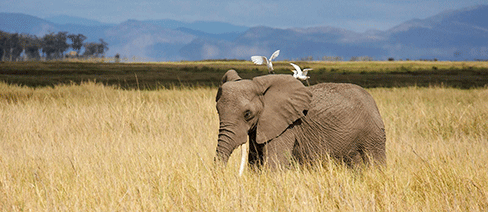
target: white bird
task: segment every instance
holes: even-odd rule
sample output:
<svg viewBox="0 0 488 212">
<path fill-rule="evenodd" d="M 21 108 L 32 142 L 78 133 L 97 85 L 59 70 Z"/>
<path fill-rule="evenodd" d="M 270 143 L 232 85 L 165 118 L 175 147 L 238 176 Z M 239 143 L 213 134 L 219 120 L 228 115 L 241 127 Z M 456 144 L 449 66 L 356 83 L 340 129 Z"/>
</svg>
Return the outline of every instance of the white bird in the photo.
<svg viewBox="0 0 488 212">
<path fill-rule="evenodd" d="M 252 62 L 253 62 L 258 65 L 266 64 L 268 68 L 269 73 L 273 73 L 274 75 L 274 68 L 273 70 L 272 60 L 279 56 L 280 50 L 278 50 L 274 52 L 269 59 L 269 60 L 264 56 L 252 56 L 251 58 Z"/>
<path fill-rule="evenodd" d="M 297 78 L 295 79 L 306 80 L 309 85 L 308 79 L 311 77 L 307 76 L 308 71 L 313 70 L 314 69 L 305 69 L 302 71 L 300 67 L 297 65 L 293 63 L 289 63 L 296 69 L 291 71 L 293 72 L 293 77 Z"/>
</svg>

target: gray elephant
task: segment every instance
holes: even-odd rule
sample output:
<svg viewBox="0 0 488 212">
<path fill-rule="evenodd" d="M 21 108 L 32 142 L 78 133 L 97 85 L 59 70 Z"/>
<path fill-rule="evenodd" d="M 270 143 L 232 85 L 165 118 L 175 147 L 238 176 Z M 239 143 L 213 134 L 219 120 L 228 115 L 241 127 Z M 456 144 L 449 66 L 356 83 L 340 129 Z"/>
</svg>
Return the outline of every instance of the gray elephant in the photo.
<svg viewBox="0 0 488 212">
<path fill-rule="evenodd" d="M 248 163 L 253 164 L 264 165 L 269 167 L 288 166 L 292 160 L 304 163 L 323 158 L 328 155 L 350 165 L 364 163 L 385 164 L 386 160 L 385 149 L 386 138 L 383 122 L 374 100 L 370 94 L 362 88 L 356 85 L 350 84 L 324 83 L 306 87 L 299 81 L 290 75 L 269 75 L 256 77 L 251 80 L 241 79 L 235 70 L 229 70 L 223 77 L 216 99 L 220 123 L 218 142 L 216 150 L 216 160 L 226 163 L 233 150 L 249 141 Z"/>
</svg>

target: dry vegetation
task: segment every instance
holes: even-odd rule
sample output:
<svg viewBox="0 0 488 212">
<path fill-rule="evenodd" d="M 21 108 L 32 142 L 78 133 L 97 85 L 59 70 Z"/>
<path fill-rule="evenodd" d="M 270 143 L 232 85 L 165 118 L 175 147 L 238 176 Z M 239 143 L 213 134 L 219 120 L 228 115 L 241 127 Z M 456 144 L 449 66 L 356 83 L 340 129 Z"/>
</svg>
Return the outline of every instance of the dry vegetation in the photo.
<svg viewBox="0 0 488 212">
<path fill-rule="evenodd" d="M 228 69 L 234 69 L 244 78 L 250 78 L 268 73 L 266 66 L 255 65 L 250 61 L 187 61 L 185 62 L 114 63 L 76 62 L 0 62 L 0 81 L 34 87 L 41 86 L 52 86 L 62 84 L 77 83 L 89 81 L 94 81 L 109 85 L 113 85 L 124 88 L 138 88 L 150 90 L 162 87 L 170 87 L 176 85 L 195 85 L 214 86 L 219 84 L 222 76 Z M 459 88 L 476 88 L 488 85 L 488 62 L 461 62 L 439 61 L 435 62 L 423 61 L 402 61 L 388 62 L 382 61 L 360 62 L 309 62 L 297 61 L 296 64 L 303 68 L 313 68 L 314 70 L 309 72 L 311 85 L 322 82 L 345 82 L 357 84 L 367 88 L 380 87 L 398 87 L 413 86 L 426 87 L 430 85 L 440 85 Z M 279 74 L 291 74 L 292 67 L 288 61 L 274 61 L 275 71 Z"/>
<path fill-rule="evenodd" d="M 438 87 L 375 88 L 369 90 L 376 100 L 386 125 L 388 166 L 382 170 L 370 169 L 352 170 L 328 161 L 322 161 L 320 166 L 302 167 L 278 171 L 246 172 L 242 178 L 237 177 L 239 151 L 235 152 L 226 169 L 215 169 L 213 162 L 218 130 L 218 117 L 214 103 L 215 88 L 178 88 L 149 91 L 124 90 L 93 83 L 78 85 L 62 85 L 51 88 L 30 88 L 1 83 L 0 91 L 0 211 L 7 211 L 488 211 L 488 88 L 481 88 L 466 90 Z"/>
</svg>

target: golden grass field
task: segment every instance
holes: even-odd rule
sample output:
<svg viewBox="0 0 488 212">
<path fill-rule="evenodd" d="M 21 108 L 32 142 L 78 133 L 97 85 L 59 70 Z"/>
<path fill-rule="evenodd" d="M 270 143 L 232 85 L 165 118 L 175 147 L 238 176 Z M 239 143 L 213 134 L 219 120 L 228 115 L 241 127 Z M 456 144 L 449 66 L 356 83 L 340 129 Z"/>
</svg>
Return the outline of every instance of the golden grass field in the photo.
<svg viewBox="0 0 488 212">
<path fill-rule="evenodd" d="M 381 170 L 373 169 L 353 170 L 329 161 L 318 161 L 315 167 L 298 166 L 287 170 L 253 172 L 248 170 L 242 177 L 237 177 L 240 152 L 235 150 L 225 170 L 213 166 L 219 123 L 214 101 L 216 88 L 172 88 L 149 91 L 125 90 L 90 82 L 77 85 L 32 88 L 0 83 L 0 211 L 7 211 L 488 211 L 488 87 L 465 90 L 443 87 L 368 88 L 376 101 L 386 126 L 387 138 L 387 167 Z"/>
</svg>

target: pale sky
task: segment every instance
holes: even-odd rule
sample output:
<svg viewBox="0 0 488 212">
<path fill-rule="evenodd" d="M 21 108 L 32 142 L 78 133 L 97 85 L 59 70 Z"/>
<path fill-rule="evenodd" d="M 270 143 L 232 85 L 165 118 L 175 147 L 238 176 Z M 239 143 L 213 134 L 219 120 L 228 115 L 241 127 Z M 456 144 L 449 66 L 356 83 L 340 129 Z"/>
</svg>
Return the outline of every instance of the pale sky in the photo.
<svg viewBox="0 0 488 212">
<path fill-rule="evenodd" d="M 484 4 L 488 4 L 488 0 L 419 0 L 407 1 L 373 0 L 352 0 L 348 1 L 328 0 L 297 1 L 293 0 L 269 0 L 265 1 L 253 0 L 210 0 L 206 1 L 192 0 L 145 0 L 141 1 L 125 0 L 118 1 L 112 0 L 89 0 L 77 1 L 55 0 L 50 1 L 32 0 L 0 0 L 0 12 L 22 13 L 43 18 L 58 15 L 67 15 L 91 19 L 107 23 L 120 23 L 129 19 L 146 20 L 170 19 L 189 22 L 194 21 L 219 21 L 251 27 L 256 26 L 265 26 L 281 28 L 321 26 L 331 26 L 361 32 L 368 29 L 385 30 L 412 19 L 417 18 L 423 19 L 437 14 L 446 10 L 452 10 Z"/>
</svg>

